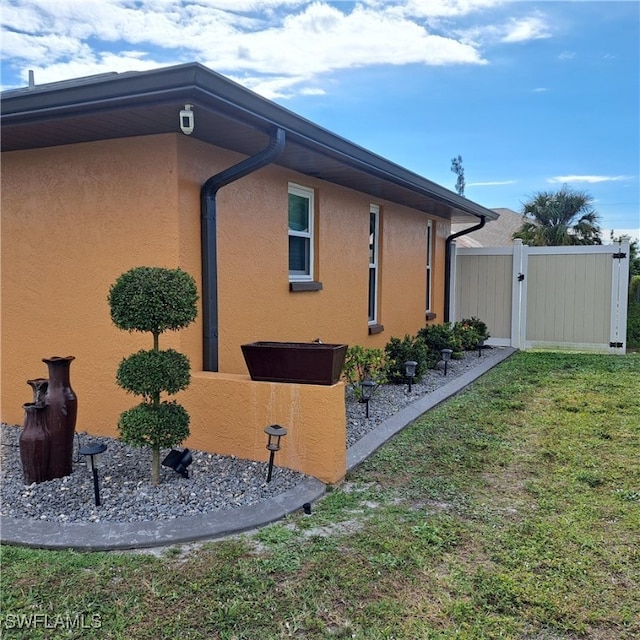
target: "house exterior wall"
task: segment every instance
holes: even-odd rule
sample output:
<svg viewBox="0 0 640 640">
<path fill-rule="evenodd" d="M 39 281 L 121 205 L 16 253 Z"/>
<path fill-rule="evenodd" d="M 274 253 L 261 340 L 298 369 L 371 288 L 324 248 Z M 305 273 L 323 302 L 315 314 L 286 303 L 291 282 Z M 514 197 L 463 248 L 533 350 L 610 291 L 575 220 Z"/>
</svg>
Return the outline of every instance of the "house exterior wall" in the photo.
<svg viewBox="0 0 640 640">
<path fill-rule="evenodd" d="M 193 378 L 191 386 L 176 397 L 190 413 L 192 435 L 185 446 L 261 460 L 267 459 L 263 426 L 276 422 L 290 429 L 277 462 L 334 483 L 345 473 L 343 384 L 328 387 L 260 383 L 249 380 L 239 345 L 257 340 L 322 341 L 381 347 L 392 337 L 415 332 L 424 324 L 426 237 L 426 215 L 271 165 L 221 189 L 217 197 L 220 373 L 202 372 L 202 316 L 182 332 L 162 334 L 159 347 L 176 349 L 190 356 Z M 27 379 L 47 376 L 42 357 L 74 355 L 70 379 L 79 399 L 77 431 L 116 436 L 118 414 L 139 401 L 115 386 L 115 371 L 121 359 L 139 349 L 152 348 L 150 335 L 121 332 L 111 323 L 107 299 L 109 288 L 120 274 L 135 266 L 182 267 L 201 285 L 200 228 L 200 187 L 207 178 L 244 158 L 175 133 L 5 153 L 2 162 L 2 265 L 1 420 L 20 424 L 23 419 L 22 404 L 31 400 Z M 288 284 L 287 183 L 291 181 L 316 190 L 316 279 L 323 283 L 323 291 L 291 293 Z M 369 204 L 373 202 L 381 209 L 379 323 L 385 326 L 384 333 L 368 335 L 367 318 Z M 444 243 L 449 225 L 434 222 L 433 274 L 434 310 L 442 318 Z"/>
</svg>

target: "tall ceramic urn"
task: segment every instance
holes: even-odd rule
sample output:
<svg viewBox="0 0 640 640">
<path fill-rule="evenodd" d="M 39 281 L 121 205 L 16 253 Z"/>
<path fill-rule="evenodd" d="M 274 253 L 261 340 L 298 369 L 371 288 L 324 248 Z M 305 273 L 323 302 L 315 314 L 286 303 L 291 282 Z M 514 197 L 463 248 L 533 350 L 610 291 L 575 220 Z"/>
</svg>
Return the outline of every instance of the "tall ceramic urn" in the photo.
<svg viewBox="0 0 640 640">
<path fill-rule="evenodd" d="M 72 356 L 62 357 L 54 356 L 42 360 L 48 365 L 49 381 L 45 401 L 47 408 L 46 417 L 50 440 L 49 474 L 51 479 L 63 477 L 72 474 L 73 446 L 77 412 L 77 399 L 70 384 L 70 364 L 76 358 Z"/>
</svg>

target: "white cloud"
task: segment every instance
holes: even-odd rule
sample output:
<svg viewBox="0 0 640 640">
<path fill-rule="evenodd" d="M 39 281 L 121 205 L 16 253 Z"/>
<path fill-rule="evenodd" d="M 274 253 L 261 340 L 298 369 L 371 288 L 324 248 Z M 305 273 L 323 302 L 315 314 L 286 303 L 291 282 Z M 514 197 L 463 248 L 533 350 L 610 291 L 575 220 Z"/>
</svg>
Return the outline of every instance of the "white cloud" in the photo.
<svg viewBox="0 0 640 640">
<path fill-rule="evenodd" d="M 616 182 L 632 180 L 632 176 L 619 175 L 617 176 L 591 175 L 568 175 L 564 176 L 557 176 L 547 179 L 547 182 L 552 183 L 590 183 L 592 184 L 606 182 Z"/>
<path fill-rule="evenodd" d="M 405 2 L 397 2 L 397 6 L 390 8 L 393 12 L 401 15 L 419 18 L 440 18 L 444 17 L 449 18 L 464 16 L 470 13 L 487 9 L 502 4 L 505 0 L 408 0 Z M 380 2 L 372 2 L 371 5 L 384 5 Z"/>
<path fill-rule="evenodd" d="M 510 44 L 551 37 L 551 29 L 544 13 L 538 12 L 534 14 L 519 18 L 513 18 L 496 24 L 488 23 L 480 24 L 473 27 L 455 31 L 455 33 L 463 42 L 480 46 L 480 44 L 492 44 L 496 42 Z"/>
<path fill-rule="evenodd" d="M 521 42 L 536 39 L 548 38 L 551 37 L 550 29 L 541 14 L 535 15 L 520 19 L 513 19 L 508 23 L 505 35 L 502 36 L 502 41 L 508 43 Z"/>
<path fill-rule="evenodd" d="M 537 87 L 533 89 L 534 94 L 535 93 L 541 93 L 548 92 L 549 90 L 548 88 L 544 87 Z"/>
<path fill-rule="evenodd" d="M 458 16 L 496 4 L 496 0 L 449 0 L 442 2 L 367 1 L 354 5 L 330 5 L 323 1 L 305 2 L 298 0 L 187 0 L 60 0 L 54 3 L 47 0 L 14 0 L 3 13 L 4 32 L 2 56 L 20 69 L 22 78 L 26 79 L 27 69 L 35 69 L 41 83 L 104 72 L 106 64 L 113 64 L 112 70 L 142 69 L 195 60 L 224 73 L 245 77 L 268 75 L 253 86 L 264 86 L 263 92 L 273 97 L 294 89 L 322 91 L 312 80 L 334 70 L 375 65 L 421 65 L 487 64 L 478 48 L 462 41 L 451 33 L 434 33 L 427 29 L 420 18 L 430 15 Z M 146 50 L 146 55 L 121 53 Z M 131 66 L 136 60 L 142 62 L 136 67 Z"/>
</svg>

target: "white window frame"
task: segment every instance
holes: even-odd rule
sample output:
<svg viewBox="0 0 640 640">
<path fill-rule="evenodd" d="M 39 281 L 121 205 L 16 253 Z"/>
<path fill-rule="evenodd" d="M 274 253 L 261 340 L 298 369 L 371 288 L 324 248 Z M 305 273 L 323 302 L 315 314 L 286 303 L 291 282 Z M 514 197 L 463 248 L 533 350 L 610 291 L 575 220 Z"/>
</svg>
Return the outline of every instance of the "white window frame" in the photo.
<svg viewBox="0 0 640 640">
<path fill-rule="evenodd" d="M 301 237 L 307 239 L 309 243 L 309 273 L 293 273 L 289 271 L 289 282 L 313 281 L 314 277 L 314 227 L 315 195 L 313 189 L 308 188 L 294 183 L 288 183 L 288 194 L 296 195 L 308 199 L 308 231 L 299 231 L 293 230 L 288 227 L 288 237 Z"/>
<path fill-rule="evenodd" d="M 378 292 L 379 270 L 379 247 L 380 225 L 380 208 L 378 205 L 370 204 L 369 226 L 369 230 L 371 229 L 371 215 L 375 215 L 373 246 L 373 261 L 371 258 L 371 232 L 369 231 L 369 260 L 368 283 L 368 324 L 373 325 L 377 324 L 378 318 Z M 373 310 L 369 309 L 372 298 L 371 287 L 373 282 Z M 374 272 L 373 281 L 371 275 L 372 270 Z"/>
<path fill-rule="evenodd" d="M 426 312 L 430 312 L 432 309 L 432 261 L 433 251 L 432 253 L 433 245 L 433 221 L 429 220 L 427 221 L 426 238 L 426 289 L 425 294 L 426 298 L 425 302 L 426 306 Z"/>
</svg>

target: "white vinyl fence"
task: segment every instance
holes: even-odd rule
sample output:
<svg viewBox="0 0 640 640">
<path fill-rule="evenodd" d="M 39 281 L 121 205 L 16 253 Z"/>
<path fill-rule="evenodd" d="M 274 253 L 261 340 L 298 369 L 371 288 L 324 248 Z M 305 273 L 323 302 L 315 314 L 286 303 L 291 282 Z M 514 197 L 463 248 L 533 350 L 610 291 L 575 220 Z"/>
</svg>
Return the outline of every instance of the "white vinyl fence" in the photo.
<svg viewBox="0 0 640 640">
<path fill-rule="evenodd" d="M 626 353 L 627 296 L 629 276 L 629 244 L 560 247 L 528 247 L 518 240 L 510 247 L 482 248 L 454 248 L 452 264 L 452 299 L 449 317 L 454 321 L 475 316 L 487 324 L 492 338 L 487 343 L 499 346 L 512 346 L 520 349 L 537 348 L 574 349 Z"/>
</svg>

